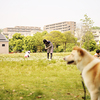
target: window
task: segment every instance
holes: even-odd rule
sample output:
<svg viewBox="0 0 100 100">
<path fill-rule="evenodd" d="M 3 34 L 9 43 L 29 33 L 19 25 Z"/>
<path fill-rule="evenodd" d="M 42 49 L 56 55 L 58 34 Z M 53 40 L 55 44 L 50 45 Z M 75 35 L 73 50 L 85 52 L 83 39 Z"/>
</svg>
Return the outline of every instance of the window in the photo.
<svg viewBox="0 0 100 100">
<path fill-rule="evenodd" d="M 2 47 L 6 46 L 4 45 L 6 44 L 2 44 Z"/>
</svg>

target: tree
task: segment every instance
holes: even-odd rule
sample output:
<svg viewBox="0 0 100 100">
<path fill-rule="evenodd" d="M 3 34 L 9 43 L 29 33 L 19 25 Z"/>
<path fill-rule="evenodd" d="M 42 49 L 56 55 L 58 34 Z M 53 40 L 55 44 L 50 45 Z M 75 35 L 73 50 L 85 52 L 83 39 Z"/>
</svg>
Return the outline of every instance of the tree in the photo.
<svg viewBox="0 0 100 100">
<path fill-rule="evenodd" d="M 94 41 L 94 37 L 92 33 L 93 32 L 86 32 L 86 33 L 82 38 L 83 48 L 87 49 L 85 50 L 90 50 L 90 46 L 89 48 L 90 45 L 90 41 L 93 39 Z"/>
<path fill-rule="evenodd" d="M 94 39 L 91 39 L 89 42 L 90 45 L 89 48 L 90 51 L 94 51 L 96 48 L 97 47 L 96 42 Z"/>
<path fill-rule="evenodd" d="M 81 28 L 81 34 L 82 34 L 83 38 L 81 38 L 82 39 L 80 44 L 80 46 L 82 46 L 86 40 L 86 38 L 84 42 L 84 39 L 83 39 L 86 35 L 85 34 L 88 34 L 89 35 L 89 32 L 91 34 L 91 29 L 92 29 L 93 24 L 94 23 L 93 20 L 91 20 L 92 19 L 87 16 L 87 14 L 84 15 L 84 17 L 85 19 L 80 19 L 80 21 L 82 21 L 82 24 L 83 24 L 82 28 Z M 90 38 L 88 37 L 87 39 L 89 38 L 90 41 L 91 37 Z M 92 35 L 93 38 L 93 35 Z M 90 35 L 91 36 L 91 35 Z M 88 41 L 88 40 L 87 41 Z M 89 43 L 89 42 L 88 43 Z"/>
<path fill-rule="evenodd" d="M 75 38 L 73 34 L 69 31 L 65 31 L 67 32 L 64 32 L 64 36 L 63 41 L 65 48 L 66 51 L 66 44 L 69 43 L 77 43 L 77 38 Z"/>
<path fill-rule="evenodd" d="M 42 34 L 43 36 L 49 33 L 47 31 L 43 31 Z"/>
<path fill-rule="evenodd" d="M 97 45 L 96 49 L 100 49 L 100 40 L 98 45 Z"/>
<path fill-rule="evenodd" d="M 25 37 L 23 36 L 19 33 L 15 33 L 12 38 L 12 40 L 16 40 L 21 39 L 21 40 Z"/>
<path fill-rule="evenodd" d="M 23 48 L 23 40 L 24 36 L 23 36 L 19 33 L 15 33 L 12 38 L 13 39 L 9 39 L 9 51 L 12 52 L 10 51 L 17 52 L 22 52 Z"/>
<path fill-rule="evenodd" d="M 59 31 L 52 31 L 46 35 L 45 35 L 44 39 L 45 37 L 46 39 L 51 41 L 53 43 L 54 47 L 54 49 L 58 48 L 58 45 L 62 43 L 63 43 L 63 39 L 64 35 Z"/>
<path fill-rule="evenodd" d="M 35 46 L 36 46 L 38 51 L 41 52 L 43 48 L 44 44 L 43 43 L 43 36 L 45 35 L 39 32 L 38 32 L 33 36 L 35 41 Z"/>
<path fill-rule="evenodd" d="M 82 20 L 84 30 L 83 33 L 85 33 L 89 31 L 91 31 L 91 29 L 93 25 L 94 21 L 93 23 L 93 19 L 92 21 L 91 18 L 88 17 L 86 13 L 85 16 L 84 14 L 85 19 L 80 19 L 81 22 Z"/>
<path fill-rule="evenodd" d="M 37 48 L 36 50 L 35 41 L 35 40 L 33 36 L 28 36 L 24 37 L 23 43 L 24 45 L 23 44 L 24 52 L 30 50 L 32 52 L 36 52 Z"/>
<path fill-rule="evenodd" d="M 13 44 L 16 46 L 13 47 L 13 51 L 16 52 L 22 52 L 23 48 L 22 49 L 23 44 L 23 40 L 19 39 L 14 41 L 13 40 Z"/>
<path fill-rule="evenodd" d="M 9 52 L 12 52 L 13 50 L 13 43 L 12 39 L 9 39 Z"/>
</svg>

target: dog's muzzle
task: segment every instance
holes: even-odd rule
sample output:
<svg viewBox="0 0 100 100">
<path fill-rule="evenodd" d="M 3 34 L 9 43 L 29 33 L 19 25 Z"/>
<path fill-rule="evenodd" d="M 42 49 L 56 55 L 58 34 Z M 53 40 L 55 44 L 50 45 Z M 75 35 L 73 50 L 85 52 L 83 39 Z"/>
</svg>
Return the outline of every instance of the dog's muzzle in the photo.
<svg viewBox="0 0 100 100">
<path fill-rule="evenodd" d="M 69 56 L 67 56 L 63 58 L 66 62 Z"/>
</svg>

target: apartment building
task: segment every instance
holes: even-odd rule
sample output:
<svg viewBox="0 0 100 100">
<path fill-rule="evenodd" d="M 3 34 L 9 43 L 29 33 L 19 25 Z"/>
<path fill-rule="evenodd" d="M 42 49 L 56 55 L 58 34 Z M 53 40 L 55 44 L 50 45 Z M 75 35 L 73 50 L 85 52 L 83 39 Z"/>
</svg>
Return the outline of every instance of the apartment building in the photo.
<svg viewBox="0 0 100 100">
<path fill-rule="evenodd" d="M 94 36 L 94 40 L 95 40 L 97 44 L 99 44 L 100 38 L 100 29 L 92 29 L 91 32 L 92 32 Z M 81 29 L 76 29 L 75 34 L 75 35 L 78 39 L 79 43 L 80 42 L 83 35 L 83 30 Z"/>
<path fill-rule="evenodd" d="M 72 21 L 65 21 L 63 22 L 55 23 L 53 24 L 45 25 L 43 29 L 45 31 L 50 32 L 55 30 L 63 32 L 68 31 L 72 31 L 73 33 L 76 29 L 76 22 Z"/>
<path fill-rule="evenodd" d="M 94 36 L 94 40 L 95 40 L 97 44 L 99 44 L 100 38 L 100 29 L 92 29 L 92 32 Z"/>
<path fill-rule="evenodd" d="M 21 33 L 21 35 L 27 36 L 31 36 L 37 32 L 41 32 L 41 28 L 40 27 L 36 27 L 26 26 L 17 26 L 13 27 L 5 28 L 4 27 L 3 32 L 0 33 L 3 34 L 7 36 L 8 38 L 12 38 L 13 34 L 17 33 Z"/>
</svg>

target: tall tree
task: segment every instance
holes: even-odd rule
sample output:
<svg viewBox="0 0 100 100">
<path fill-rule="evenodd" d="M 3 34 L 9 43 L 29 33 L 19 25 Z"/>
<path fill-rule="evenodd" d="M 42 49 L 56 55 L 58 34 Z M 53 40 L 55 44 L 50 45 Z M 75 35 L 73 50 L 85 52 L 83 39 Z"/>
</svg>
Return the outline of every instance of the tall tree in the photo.
<svg viewBox="0 0 100 100">
<path fill-rule="evenodd" d="M 9 39 L 9 46 L 10 50 L 8 51 L 12 52 L 10 51 L 17 52 L 22 52 L 23 48 L 23 40 L 24 36 L 23 36 L 19 33 L 15 33 L 12 38 L 13 39 Z"/>
<path fill-rule="evenodd" d="M 33 36 L 26 36 L 23 41 L 24 45 L 23 44 L 24 51 L 26 51 L 30 50 L 32 52 L 36 52 L 37 48 L 36 50 L 35 40 Z"/>
<path fill-rule="evenodd" d="M 65 33 L 64 31 L 64 35 L 63 42 L 65 46 L 63 47 L 65 47 L 64 50 L 66 50 L 66 44 L 69 43 L 77 43 L 77 40 L 74 36 L 70 31 L 66 31 Z"/>
<path fill-rule="evenodd" d="M 84 15 L 84 19 L 80 19 L 80 21 L 82 21 L 82 23 L 83 24 L 81 28 L 81 34 L 82 34 L 81 36 L 83 37 L 87 36 L 85 34 L 88 34 L 89 35 L 89 33 L 91 34 L 91 28 L 92 28 L 93 24 L 94 23 L 92 19 L 88 17 L 88 15 L 86 14 Z M 80 43 L 80 46 L 82 46 L 84 42 L 86 41 L 86 38 L 85 41 L 83 41 L 83 38 L 81 38 L 81 43 Z M 88 39 L 88 38 L 87 39 Z M 88 41 L 88 40 L 87 40 Z"/>
<path fill-rule="evenodd" d="M 93 33 L 88 31 L 87 33 L 86 31 L 86 33 L 82 38 L 83 47 L 87 50 L 90 50 L 90 46 L 89 48 L 91 42 L 89 42 L 93 39 L 94 41 L 94 38 Z"/>
<path fill-rule="evenodd" d="M 63 38 L 63 34 L 59 31 L 51 31 L 49 34 L 45 35 L 44 39 L 45 37 L 46 39 L 51 41 L 53 43 L 54 47 L 55 50 L 61 42 L 62 44 Z"/>
<path fill-rule="evenodd" d="M 15 33 L 12 38 L 14 40 L 16 40 L 21 39 L 21 40 L 25 37 L 19 33 Z"/>
<path fill-rule="evenodd" d="M 97 47 L 96 42 L 94 39 L 91 39 L 91 41 L 89 41 L 90 47 L 89 45 L 89 50 L 92 51 L 94 51 L 96 48 Z"/>
<path fill-rule="evenodd" d="M 42 34 L 43 36 L 49 33 L 47 31 L 43 31 Z"/>
<path fill-rule="evenodd" d="M 22 49 L 23 44 L 23 40 L 19 39 L 18 40 L 14 40 L 13 43 L 15 46 L 13 47 L 13 51 L 16 52 L 22 52 L 23 48 Z"/>
<path fill-rule="evenodd" d="M 35 46 L 36 46 L 38 51 L 41 52 L 43 48 L 44 44 L 43 43 L 43 36 L 45 35 L 39 32 L 38 32 L 33 36 L 35 40 Z"/>
<path fill-rule="evenodd" d="M 86 13 L 84 16 L 85 19 L 80 19 L 81 22 L 82 20 L 83 26 L 83 30 L 84 28 L 83 33 L 89 32 L 87 31 L 91 31 L 91 29 L 94 23 L 92 19 L 91 21 L 91 17 L 90 19 Z"/>
</svg>

